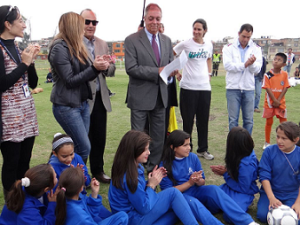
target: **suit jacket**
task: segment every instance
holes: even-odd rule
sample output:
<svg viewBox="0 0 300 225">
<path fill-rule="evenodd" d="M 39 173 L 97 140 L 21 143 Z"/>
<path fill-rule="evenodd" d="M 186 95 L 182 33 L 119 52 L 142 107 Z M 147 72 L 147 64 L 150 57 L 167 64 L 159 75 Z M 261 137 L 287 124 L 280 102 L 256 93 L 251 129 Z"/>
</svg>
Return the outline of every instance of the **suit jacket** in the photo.
<svg viewBox="0 0 300 225">
<path fill-rule="evenodd" d="M 100 83 L 100 89 L 102 101 L 107 111 L 110 112 L 112 111 L 108 88 L 106 82 L 105 76 L 107 75 L 107 72 L 100 72 L 98 75 L 98 76 Z M 95 56 L 100 55 L 108 54 L 109 49 L 108 48 L 107 43 L 103 40 L 99 38 L 95 37 L 94 36 L 95 40 L 94 44 L 95 52 Z M 90 81 L 90 84 L 92 92 L 92 100 L 88 100 L 90 108 L 90 112 L 92 112 L 96 95 L 96 85 L 97 79 L 92 80 L 94 81 Z M 110 66 L 114 66 L 112 63 Z"/>
<path fill-rule="evenodd" d="M 172 44 L 170 38 L 162 34 L 159 34 L 160 47 L 161 57 L 159 66 L 157 62 L 152 47 L 144 30 L 141 30 L 129 36 L 125 40 L 125 65 L 126 71 L 129 76 L 129 80 L 126 103 L 130 109 L 146 110 L 150 110 L 154 109 L 159 93 L 160 93 L 164 107 L 166 108 L 168 104 L 168 93 L 167 86 L 159 76 L 159 67 L 165 66 L 173 60 L 173 55 Z"/>
</svg>

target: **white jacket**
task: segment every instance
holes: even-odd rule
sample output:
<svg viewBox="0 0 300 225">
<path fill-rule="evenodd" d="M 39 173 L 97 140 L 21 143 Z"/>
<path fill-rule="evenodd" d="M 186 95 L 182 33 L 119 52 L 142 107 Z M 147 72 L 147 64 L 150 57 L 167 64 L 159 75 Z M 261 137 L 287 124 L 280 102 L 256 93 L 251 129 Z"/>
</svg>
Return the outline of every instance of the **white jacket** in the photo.
<svg viewBox="0 0 300 225">
<path fill-rule="evenodd" d="M 291 60 L 290 65 L 292 65 L 294 63 L 295 59 L 294 58 L 295 56 L 292 52 L 291 55 Z M 286 63 L 288 66 L 288 53 L 285 53 L 287 57 L 287 61 Z"/>
<path fill-rule="evenodd" d="M 245 62 L 252 55 L 256 56 L 256 61 L 251 65 L 245 68 L 245 63 L 241 62 L 241 58 L 240 51 L 238 47 L 239 42 L 237 37 L 233 43 L 228 45 L 224 46 L 223 51 L 223 64 L 226 71 L 226 89 L 252 90 L 255 90 L 255 86 L 254 75 L 260 72 L 262 65 L 262 54 L 260 46 L 259 46 L 251 40 L 248 43 L 249 47 L 245 54 Z"/>
</svg>

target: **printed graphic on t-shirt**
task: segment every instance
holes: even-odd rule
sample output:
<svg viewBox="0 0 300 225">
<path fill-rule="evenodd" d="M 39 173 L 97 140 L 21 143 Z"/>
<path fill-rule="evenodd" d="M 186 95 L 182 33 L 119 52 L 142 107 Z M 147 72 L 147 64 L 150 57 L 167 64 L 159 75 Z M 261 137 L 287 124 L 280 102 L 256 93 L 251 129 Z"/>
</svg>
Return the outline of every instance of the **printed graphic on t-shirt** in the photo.
<svg viewBox="0 0 300 225">
<path fill-rule="evenodd" d="M 204 48 L 201 49 L 200 48 L 198 52 L 189 52 L 188 56 L 190 57 L 188 58 L 208 58 L 208 51 L 204 51 Z"/>
</svg>

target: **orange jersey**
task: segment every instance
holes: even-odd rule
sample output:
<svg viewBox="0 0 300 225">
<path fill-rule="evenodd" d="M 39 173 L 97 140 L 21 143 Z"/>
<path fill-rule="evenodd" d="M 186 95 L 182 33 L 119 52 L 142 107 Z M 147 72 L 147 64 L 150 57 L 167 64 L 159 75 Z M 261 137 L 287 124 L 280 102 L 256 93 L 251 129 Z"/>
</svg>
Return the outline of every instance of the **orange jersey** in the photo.
<svg viewBox="0 0 300 225">
<path fill-rule="evenodd" d="M 284 88 L 288 88 L 290 87 L 288 79 L 288 73 L 285 71 L 281 70 L 281 72 L 277 74 L 274 74 L 273 70 L 268 71 L 270 72 L 265 73 L 262 86 L 263 89 L 271 89 L 272 93 L 277 100 Z M 267 92 L 265 94 L 264 108 L 268 109 L 269 108 L 273 108 L 272 105 L 273 102 Z M 279 108 L 284 109 L 286 109 L 285 99 L 284 95 L 282 99 L 281 99 Z"/>
</svg>

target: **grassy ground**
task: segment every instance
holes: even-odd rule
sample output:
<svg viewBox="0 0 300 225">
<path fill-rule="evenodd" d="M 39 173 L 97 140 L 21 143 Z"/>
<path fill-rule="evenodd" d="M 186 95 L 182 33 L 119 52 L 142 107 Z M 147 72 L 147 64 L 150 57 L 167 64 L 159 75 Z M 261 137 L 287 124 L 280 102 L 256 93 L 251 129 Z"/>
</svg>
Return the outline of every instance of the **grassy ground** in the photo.
<svg viewBox="0 0 300 225">
<path fill-rule="evenodd" d="M 213 174 L 209 168 L 210 165 L 219 164 L 224 164 L 226 137 L 228 133 L 228 118 L 226 105 L 225 88 L 225 72 L 221 63 L 218 77 L 212 77 L 211 81 L 212 89 L 209 129 L 209 151 L 215 156 L 215 160 L 211 161 L 200 159 L 206 175 L 206 184 L 214 184 L 219 185 L 224 182 L 223 178 Z M 113 111 L 108 114 L 107 140 L 105 154 L 105 172 L 110 175 L 113 158 L 121 137 L 130 129 L 130 111 L 126 106 L 125 101 L 128 79 L 123 67 L 118 64 L 115 78 L 107 78 L 108 85 L 111 91 L 117 93 L 111 99 Z M 33 151 L 31 165 L 32 166 L 47 162 L 51 151 L 51 142 L 55 133 L 63 131 L 54 118 L 52 112 L 52 105 L 50 101 L 50 96 L 52 85 L 44 83 L 48 71 L 49 65 L 47 61 L 38 61 L 37 66 L 39 78 L 39 83 L 38 87 L 42 87 L 44 91 L 34 96 L 38 118 L 40 134 L 36 139 L 35 145 Z M 255 151 L 259 160 L 262 154 L 262 147 L 264 143 L 264 131 L 265 119 L 263 119 L 261 113 L 254 113 L 254 120 L 253 137 L 255 145 Z M 300 89 L 300 85 L 297 86 L 289 89 L 286 95 L 286 99 L 288 112 L 288 120 L 299 123 L 298 106 Z M 100 193 L 103 197 L 103 202 L 105 206 L 109 208 L 107 196 L 109 185 L 105 184 L 101 184 Z M 256 196 L 253 206 L 250 208 L 249 213 L 255 220 L 256 216 L 256 205 L 258 196 Z M 279 123 L 277 119 L 274 119 L 274 123 L 272 128 L 271 143 L 275 144 L 275 128 Z M 176 113 L 179 129 L 182 129 L 182 122 L 179 110 L 180 109 L 176 108 Z M 4 202 L 3 198 L 2 185 L 0 187 L 0 208 L 2 209 Z M 264 95 L 264 91 L 262 91 L 260 106 L 262 110 Z M 197 142 L 196 128 L 194 128 L 193 138 L 195 143 Z M 217 217 L 222 221 L 222 215 L 217 213 Z M 271 63 L 269 63 L 267 68 L 271 68 Z M 0 163 L 2 166 L 2 157 L 0 157 Z"/>
</svg>

